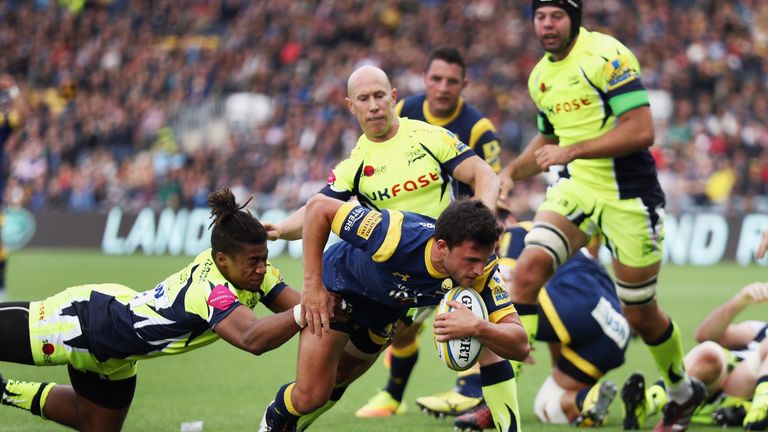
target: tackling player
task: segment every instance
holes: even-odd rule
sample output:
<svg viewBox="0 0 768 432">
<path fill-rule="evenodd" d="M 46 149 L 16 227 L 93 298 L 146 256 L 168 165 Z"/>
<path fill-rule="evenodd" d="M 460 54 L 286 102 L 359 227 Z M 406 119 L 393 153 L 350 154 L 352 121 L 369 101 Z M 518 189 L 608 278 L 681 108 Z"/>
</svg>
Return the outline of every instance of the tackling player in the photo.
<svg viewBox="0 0 768 432">
<path fill-rule="evenodd" d="M 116 431 L 121 429 L 133 398 L 137 377 L 137 360 L 163 355 L 180 354 L 209 344 L 221 338 L 237 347 L 257 355 L 278 347 L 300 330 L 299 294 L 286 285 L 277 269 L 267 261 L 266 231 L 260 223 L 238 205 L 230 191 L 225 189 L 209 194 L 212 218 L 211 248 L 200 253 L 187 267 L 169 276 L 151 289 L 139 292 L 118 284 L 83 285 L 69 288 L 42 301 L 0 303 L 0 360 L 38 366 L 67 365 L 72 386 L 0 378 L 3 404 L 26 410 L 38 416 L 78 430 Z M 260 302 L 277 314 L 257 319 L 251 310 Z"/>
<path fill-rule="evenodd" d="M 538 110 L 539 133 L 519 157 L 506 166 L 501 173 L 504 192 L 510 189 L 512 180 L 526 178 L 555 166 L 565 165 L 565 173 L 547 192 L 545 201 L 539 207 L 518 263 L 511 294 L 526 329 L 531 337 L 537 333 L 537 295 L 546 280 L 596 233 L 601 232 L 613 257 L 617 292 L 624 305 L 625 316 L 647 345 L 666 384 L 670 398 L 656 431 L 685 431 L 695 407 L 703 400 L 706 390 L 700 381 L 690 378 L 684 368 L 681 338 L 678 328 L 656 302 L 657 277 L 661 266 L 665 198 L 658 181 L 654 161 L 648 149 L 654 142 L 654 131 L 647 92 L 642 83 L 638 61 L 629 49 L 612 37 L 580 27 L 582 8 L 580 0 L 533 0 L 532 5 L 534 30 L 546 53 L 532 71 L 528 81 L 529 93 Z"/>
<path fill-rule="evenodd" d="M 485 347 L 480 358 L 483 393 L 493 413 L 499 431 L 521 430 L 513 368 L 507 359 L 523 360 L 529 353 L 528 339 L 499 277 L 493 251 L 501 230 L 491 209 L 477 201 L 461 200 L 450 204 L 437 220 L 414 213 L 386 210 L 379 212 L 317 194 L 307 203 L 307 216 L 314 222 L 304 226 L 304 288 L 302 292 L 302 305 L 308 328 L 300 333 L 296 382 L 283 385 L 265 411 L 260 428 L 262 432 L 304 430 L 339 399 L 348 385 L 368 369 L 388 342 L 397 321 L 403 318 L 410 308 L 439 304 L 445 291 L 456 285 L 472 287 L 479 292 L 489 312 L 489 321 L 481 320 L 459 302 L 448 302 L 457 310 L 436 316 L 435 336 L 438 342 L 468 336 L 476 337 Z M 330 293 L 335 293 L 351 304 L 350 320 L 345 325 L 331 324 Z M 323 254 L 323 250 L 331 230 L 345 241 L 334 244 Z"/>
<path fill-rule="evenodd" d="M 468 83 L 464 58 L 457 49 L 443 45 L 430 53 L 423 78 L 425 93 L 404 98 L 397 103 L 395 111 L 398 116 L 421 121 L 446 128 L 457 136 L 461 142 L 465 143 L 497 173 L 500 169 L 500 140 L 491 121 L 480 113 L 478 109 L 463 99 L 461 93 Z M 381 417 L 403 412 L 406 406 L 402 404 L 403 395 L 419 353 L 419 342 L 417 336 L 421 328 L 421 321 L 431 315 L 428 311 L 420 311 L 413 325 L 400 325 L 388 351 L 389 376 L 386 386 L 354 414 L 359 417 Z M 473 408 L 481 401 L 479 368 L 475 367 L 460 374 L 457 383 L 457 390 L 419 399 L 423 404 L 448 404 L 463 412 Z M 471 186 L 455 180 L 452 185 L 456 197 L 473 196 Z M 402 210 L 422 212 L 420 208 L 415 207 Z"/>
</svg>

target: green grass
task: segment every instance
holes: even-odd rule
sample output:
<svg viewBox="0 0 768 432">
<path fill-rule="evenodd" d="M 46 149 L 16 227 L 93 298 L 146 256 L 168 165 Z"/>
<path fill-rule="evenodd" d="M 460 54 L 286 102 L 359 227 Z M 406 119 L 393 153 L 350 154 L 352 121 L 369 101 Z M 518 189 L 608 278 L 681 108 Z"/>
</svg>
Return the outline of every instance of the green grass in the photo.
<svg viewBox="0 0 768 432">
<path fill-rule="evenodd" d="M 125 431 L 178 431 L 183 421 L 204 420 L 205 431 L 255 430 L 265 407 L 279 386 L 293 379 L 295 373 L 296 339 L 279 349 L 258 357 L 240 351 L 221 341 L 199 350 L 180 356 L 171 356 L 140 362 L 137 392 L 125 426 Z M 9 294 L 12 300 L 36 300 L 69 286 L 84 283 L 109 282 L 123 283 L 137 290 L 149 289 L 165 276 L 179 269 L 189 261 L 187 257 L 105 256 L 99 253 L 79 250 L 33 250 L 14 252 L 9 263 Z M 449 389 L 453 385 L 454 374 L 439 363 L 431 344 L 430 330 L 426 329 L 421 337 L 422 353 L 406 395 L 409 412 L 395 418 L 372 420 L 354 418 L 353 413 L 385 383 L 386 371 L 380 363 L 349 388 L 343 400 L 312 427 L 313 431 L 446 431 L 454 429 L 450 419 L 437 420 L 418 413 L 413 402 L 415 397 Z M 660 302 L 682 327 L 685 350 L 693 345 L 692 331 L 708 311 L 728 298 L 743 285 L 767 276 L 764 268 L 722 264 L 710 267 L 665 267 L 661 278 Z M 532 413 L 533 399 L 549 368 L 548 355 L 544 346 L 540 344 L 535 354 L 537 364 L 526 368 L 521 378 L 519 390 L 524 426 L 528 431 L 557 431 L 568 427 L 547 426 L 537 423 Z M 26 412 L 2 406 L 0 410 L 0 431 L 60 431 L 66 429 L 35 417 Z M 46 380 L 68 383 L 65 367 L 39 368 L 0 362 L 0 373 L 14 378 L 39 381 Z M 638 369 L 650 376 L 656 376 L 650 355 L 640 342 L 633 341 L 627 354 L 627 364 L 608 376 L 620 385 L 629 373 Z M 300 286 L 302 278 L 300 261 L 279 257 L 274 260 L 291 286 Z M 765 319 L 768 307 L 760 306 L 747 311 L 740 318 Z M 618 430 L 620 422 L 619 404 L 615 401 L 608 430 Z M 262 316 L 269 312 L 260 306 L 256 312 Z"/>
</svg>

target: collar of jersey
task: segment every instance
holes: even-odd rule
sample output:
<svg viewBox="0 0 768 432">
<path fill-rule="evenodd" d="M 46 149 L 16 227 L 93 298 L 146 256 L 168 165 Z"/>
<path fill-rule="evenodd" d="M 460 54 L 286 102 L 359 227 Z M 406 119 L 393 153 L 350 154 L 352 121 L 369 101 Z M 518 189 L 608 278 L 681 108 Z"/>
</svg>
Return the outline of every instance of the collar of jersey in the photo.
<svg viewBox="0 0 768 432">
<path fill-rule="evenodd" d="M 423 106 L 423 113 L 424 117 L 428 123 L 434 125 L 442 127 L 450 123 L 456 119 L 460 113 L 464 103 L 463 98 L 460 97 L 457 104 L 455 111 L 451 115 L 447 117 L 439 117 L 432 115 L 429 109 L 429 102 L 425 99 Z"/>
<path fill-rule="evenodd" d="M 428 241 L 424 253 L 425 265 L 429 274 L 434 278 L 445 279 L 450 275 L 441 273 L 432 265 L 431 258 L 431 254 L 432 248 L 434 241 L 434 237 L 431 237 Z"/>
</svg>

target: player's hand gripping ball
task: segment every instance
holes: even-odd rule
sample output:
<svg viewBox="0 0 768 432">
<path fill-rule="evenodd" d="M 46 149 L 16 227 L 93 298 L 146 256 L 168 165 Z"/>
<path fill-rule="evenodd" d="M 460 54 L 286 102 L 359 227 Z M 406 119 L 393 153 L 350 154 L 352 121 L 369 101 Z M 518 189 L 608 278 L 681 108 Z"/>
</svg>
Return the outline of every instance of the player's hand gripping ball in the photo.
<svg viewBox="0 0 768 432">
<path fill-rule="evenodd" d="M 458 371 L 466 370 L 473 366 L 478 360 L 482 349 L 482 345 L 478 339 L 468 336 L 463 338 L 450 340 L 446 342 L 439 342 L 435 340 L 436 349 L 441 360 L 451 369 Z M 447 302 L 452 300 L 462 304 L 479 318 L 484 320 L 488 320 L 488 314 L 484 303 L 479 293 L 472 288 L 458 287 L 450 290 L 445 294 L 438 307 L 436 314 L 449 312 L 453 312 L 454 308 L 447 305 Z"/>
</svg>

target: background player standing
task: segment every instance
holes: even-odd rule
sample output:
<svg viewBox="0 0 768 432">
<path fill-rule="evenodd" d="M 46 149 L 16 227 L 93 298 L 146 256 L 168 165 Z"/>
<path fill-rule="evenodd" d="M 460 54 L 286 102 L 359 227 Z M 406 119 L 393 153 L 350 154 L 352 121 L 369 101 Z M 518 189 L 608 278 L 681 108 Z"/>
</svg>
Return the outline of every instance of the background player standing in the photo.
<svg viewBox="0 0 768 432">
<path fill-rule="evenodd" d="M 492 123 L 475 107 L 464 100 L 460 95 L 468 83 L 464 58 L 456 48 L 444 46 L 431 51 L 423 78 L 425 93 L 404 98 L 397 103 L 395 111 L 399 116 L 422 121 L 448 129 L 467 145 L 497 173 L 500 169 L 500 140 Z M 430 314 L 422 310 L 417 316 L 417 321 L 408 326 L 400 325 L 389 349 L 389 377 L 385 387 L 356 412 L 357 417 L 381 417 L 403 412 L 406 406 L 402 404 L 403 395 L 418 358 L 419 346 L 418 335 L 423 322 Z M 478 404 L 481 399 L 479 368 L 475 367 L 459 374 L 456 390 L 420 399 L 416 402 L 430 405 L 449 405 L 461 412 L 467 411 Z M 454 180 L 452 185 L 455 197 L 473 196 L 473 189 L 467 184 Z M 419 208 L 410 208 L 409 211 L 424 212 Z"/>
<path fill-rule="evenodd" d="M 633 53 L 614 38 L 597 32 L 591 32 L 580 26 L 582 9 L 580 0 L 533 0 L 532 5 L 534 30 L 546 53 L 532 71 L 528 81 L 529 93 L 538 110 L 539 133 L 520 156 L 502 170 L 503 192 L 511 187 L 511 180 L 529 177 L 553 166 L 564 165 L 566 172 L 547 192 L 545 201 L 537 210 L 533 227 L 526 238 L 526 246 L 518 262 L 511 294 L 530 337 L 536 334 L 536 305 L 538 292 L 547 279 L 597 232 L 601 232 L 612 254 L 617 290 L 629 322 L 647 344 L 671 396 L 656 431 L 685 430 L 694 409 L 705 396 L 705 386 L 685 373 L 681 340 L 677 326 L 659 307 L 655 298 L 658 274 L 661 266 L 665 198 L 658 181 L 654 160 L 647 149 L 654 143 L 654 131 L 647 92 L 642 84 L 639 65 Z"/>
</svg>

